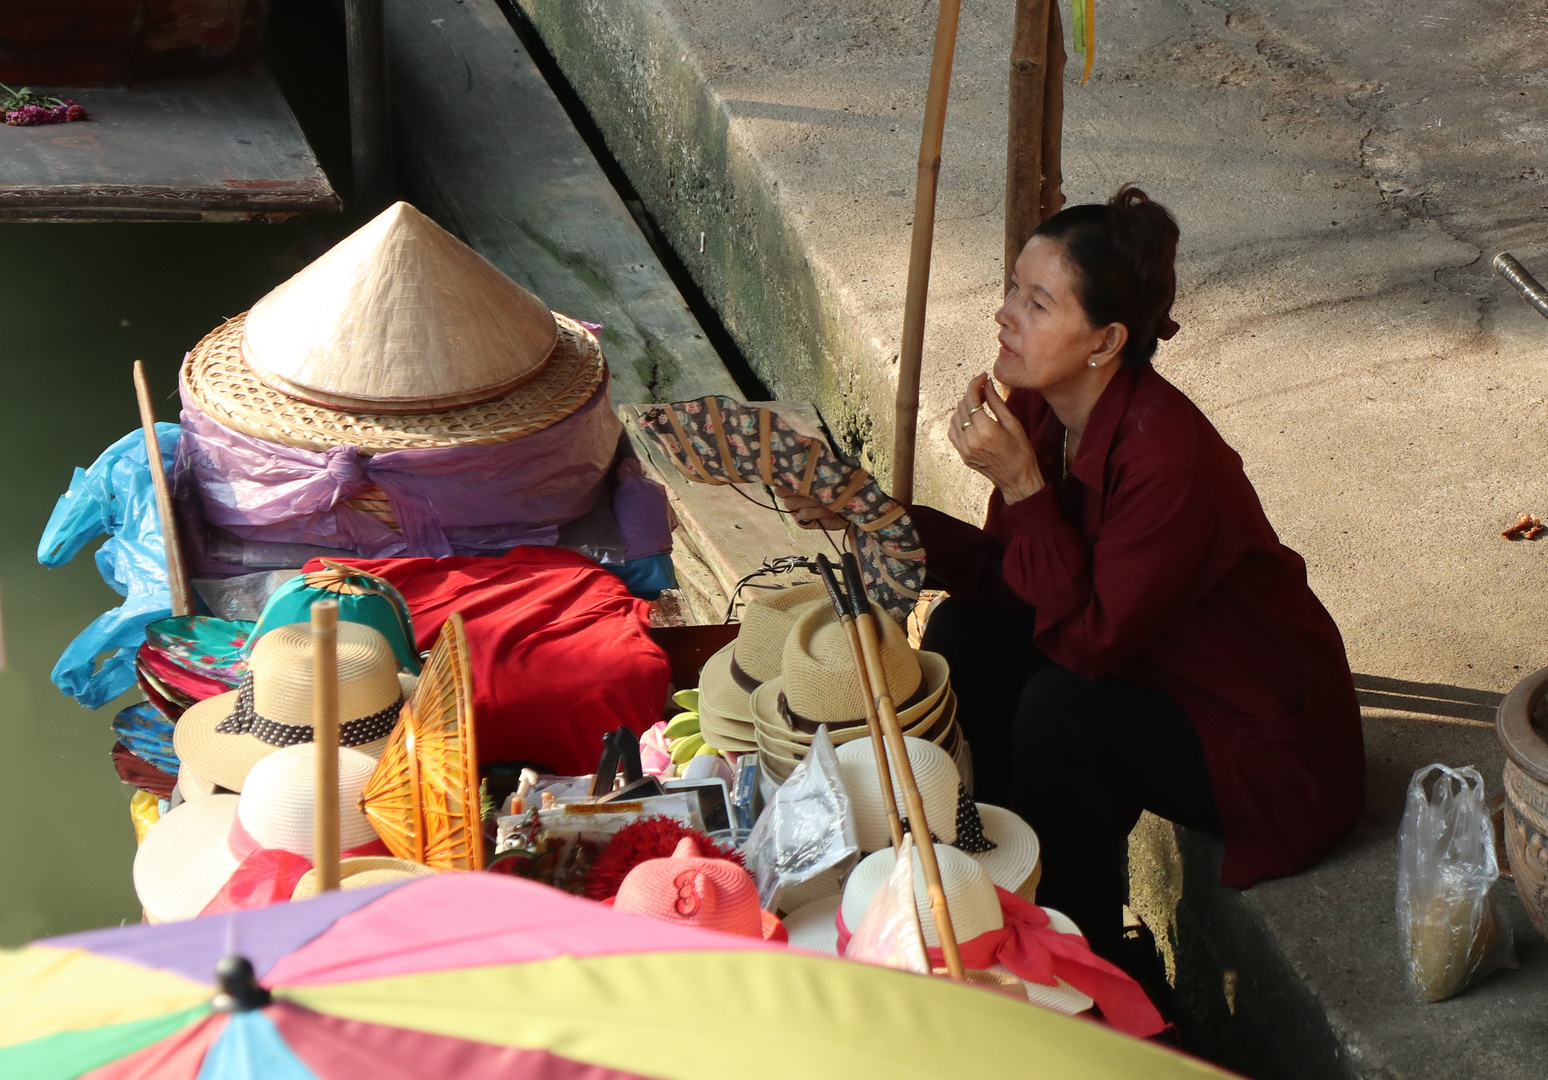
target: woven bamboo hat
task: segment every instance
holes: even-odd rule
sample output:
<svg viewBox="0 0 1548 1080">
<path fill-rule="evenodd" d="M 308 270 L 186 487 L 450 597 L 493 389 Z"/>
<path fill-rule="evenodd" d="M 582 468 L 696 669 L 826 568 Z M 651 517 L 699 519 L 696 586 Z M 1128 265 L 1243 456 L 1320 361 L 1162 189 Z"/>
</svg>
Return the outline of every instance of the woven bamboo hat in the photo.
<svg viewBox="0 0 1548 1080">
<path fill-rule="evenodd" d="M 443 870 L 482 870 L 484 865 L 480 787 L 474 720 L 474 691 L 462 618 L 455 613 L 449 617 L 424 665 L 419 681 L 361 799 L 361 807 L 395 857 Z"/>
<path fill-rule="evenodd" d="M 430 867 L 404 860 L 383 856 L 363 856 L 340 860 L 340 889 L 347 891 L 407 880 L 436 873 Z M 291 899 L 297 901 L 311 898 L 321 893 L 319 874 L 315 868 L 306 872 L 297 883 Z"/>
<path fill-rule="evenodd" d="M 249 674 L 239 689 L 199 702 L 186 711 L 174 728 L 174 746 L 180 759 L 203 780 L 240 793 L 254 763 L 282 747 L 312 740 L 313 662 L 310 625 L 299 623 L 278 627 L 260 638 L 249 661 Z M 378 631 L 357 623 L 339 622 L 337 642 L 341 744 L 377 757 L 397 719 L 404 697 L 414 687 L 414 677 L 398 674 L 398 662 L 390 645 Z"/>
<path fill-rule="evenodd" d="M 871 902 L 891 872 L 897 859 L 890 848 L 871 854 L 855 867 L 846 884 L 841 898 L 825 898 L 789 914 L 785 919 L 790 947 L 838 955 L 838 917 L 851 932 L 858 928 Z M 977 864 L 953 847 L 936 844 L 936 854 L 954 930 L 959 942 L 970 942 L 982 935 L 998 931 L 1006 924 L 993 883 Z M 1022 981 L 1026 996 L 1033 1004 L 1071 1015 L 1089 1010 L 1094 1003 L 1090 997 L 1061 980 L 1054 986 Z M 927 948 L 940 947 L 921 866 L 916 851 L 914 855 L 914 890 L 922 934 Z M 1060 933 L 1080 935 L 1079 927 L 1064 914 L 1045 908 L 1052 929 Z M 997 975 L 1016 977 L 1000 964 L 988 970 Z"/>
<path fill-rule="evenodd" d="M 153 826 L 135 855 L 134 884 L 143 906 L 154 922 L 165 922 L 193 918 L 213 899 L 246 855 L 258 849 L 281 850 L 310 859 L 313 853 L 317 763 L 315 743 L 299 743 L 275 752 L 254 764 L 242 795 L 214 795 L 178 806 Z M 356 803 L 375 766 L 375 760 L 352 749 L 339 749 L 340 847 L 347 851 L 376 841 L 375 832 Z"/>
<path fill-rule="evenodd" d="M 227 427 L 269 441 L 319 451 L 342 444 L 374 451 L 504 442 L 545 428 L 576 412 L 602 385 L 607 369 L 595 337 L 580 324 L 554 313 L 478 254 L 405 202 L 398 202 L 262 299 L 248 312 L 212 331 L 188 355 L 181 372 L 182 391 L 197 407 Z"/>
</svg>

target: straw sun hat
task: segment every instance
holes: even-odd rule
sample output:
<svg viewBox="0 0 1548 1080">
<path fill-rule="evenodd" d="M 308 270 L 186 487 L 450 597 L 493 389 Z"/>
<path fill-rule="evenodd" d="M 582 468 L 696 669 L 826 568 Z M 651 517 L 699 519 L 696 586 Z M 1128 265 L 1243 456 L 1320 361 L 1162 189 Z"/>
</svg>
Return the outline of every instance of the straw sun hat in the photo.
<svg viewBox="0 0 1548 1080">
<path fill-rule="evenodd" d="M 817 605 L 802 608 L 787 635 L 781 657 L 781 673 L 760 684 L 750 697 L 757 747 L 772 776 L 781 780 L 806 753 L 819 725 L 825 723 L 836 746 L 867 736 L 864 699 L 847 635 L 829 608 Z M 873 605 L 881 631 L 880 659 L 903 733 L 947 745 L 948 754 L 959 751 L 962 739 L 955 723 L 955 696 L 950 692 L 949 667 L 940 655 L 911 649 L 902 628 Z"/>
<path fill-rule="evenodd" d="M 780 589 L 757 597 L 746 605 L 736 639 L 707 660 L 699 677 L 701 731 L 710 744 L 720 750 L 749 751 L 756 749 L 750 695 L 761 683 L 779 675 L 785 641 L 798 616 L 814 605 L 831 605 L 821 584 L 811 584 Z"/>
<path fill-rule="evenodd" d="M 963 800 L 958 768 L 945 749 L 920 739 L 906 738 L 905 743 L 930 830 L 938 842 L 959 847 L 984 868 L 993 884 L 1033 901 L 1041 870 L 1039 840 L 1034 830 L 1014 812 L 987 804 Z M 855 818 L 857 837 L 862 854 L 890 848 L 890 835 L 884 813 L 872 742 L 868 738 L 840 746 L 836 753 L 842 779 Z M 892 777 L 895 802 L 901 817 L 908 818 L 901 787 L 895 773 Z M 962 827 L 973 830 L 973 837 L 958 833 Z"/>
<path fill-rule="evenodd" d="M 340 890 L 348 891 L 407 880 L 437 873 L 433 868 L 413 862 L 385 856 L 363 856 L 344 859 L 340 862 Z M 292 895 L 292 900 L 300 901 L 320 894 L 320 880 L 317 870 L 313 868 L 305 873 L 298 882 Z"/>
<path fill-rule="evenodd" d="M 819 900 L 788 915 L 785 921 L 791 947 L 835 955 L 839 954 L 839 917 L 852 934 L 859 926 L 871 902 L 891 872 L 897 859 L 890 848 L 869 855 L 852 872 L 842 895 Z M 958 849 L 938 843 L 935 851 L 957 941 L 965 945 L 984 935 L 998 933 L 1006 925 L 1000 901 L 990 878 L 976 862 Z M 1020 981 L 1028 1001 L 1070 1016 L 1092 1008 L 1093 999 L 1060 979 L 1054 986 L 1019 979 L 1008 969 L 998 963 L 986 970 L 1000 979 Z M 914 852 L 914 891 L 921 931 L 927 948 L 940 947 L 919 858 Z M 1064 914 L 1044 908 L 1051 928 L 1059 933 L 1079 935 L 1081 930 Z"/>
<path fill-rule="evenodd" d="M 462 242 L 405 202 L 398 202 L 241 314 L 208 334 L 189 354 L 181 369 L 184 397 L 224 426 L 257 438 L 320 452 L 346 444 L 369 452 L 503 442 L 539 431 L 573 414 L 604 385 L 606 365 L 594 335 L 580 324 L 555 313 Z"/>
<path fill-rule="evenodd" d="M 310 625 L 301 623 L 278 627 L 260 638 L 249 661 L 249 674 L 239 689 L 199 702 L 186 711 L 174 728 L 174 746 L 179 757 L 201 780 L 239 793 L 253 764 L 284 746 L 312 740 L 313 692 L 313 657 Z M 377 758 L 397 721 L 403 699 L 415 686 L 415 677 L 398 674 L 398 662 L 390 645 L 378 631 L 357 623 L 339 622 L 337 641 L 340 743 Z"/>
<path fill-rule="evenodd" d="M 316 744 L 307 742 L 276 751 L 254 765 L 242 795 L 214 795 L 179 805 L 153 826 L 136 852 L 133 874 L 136 891 L 151 921 L 163 922 L 194 918 L 215 896 L 248 854 L 258 849 L 279 849 L 309 859 L 313 856 L 316 777 Z M 340 845 L 344 852 L 380 841 L 357 802 L 376 765 L 373 759 L 357 751 L 341 747 L 339 754 Z"/>
</svg>

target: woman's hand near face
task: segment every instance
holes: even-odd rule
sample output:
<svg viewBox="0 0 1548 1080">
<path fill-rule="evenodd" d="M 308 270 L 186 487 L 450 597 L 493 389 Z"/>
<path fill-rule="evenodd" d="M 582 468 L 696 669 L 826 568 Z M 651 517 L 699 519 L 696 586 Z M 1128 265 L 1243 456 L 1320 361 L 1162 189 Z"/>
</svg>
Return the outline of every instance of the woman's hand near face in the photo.
<svg viewBox="0 0 1548 1080">
<path fill-rule="evenodd" d="M 974 378 L 951 418 L 948 436 L 966 465 L 985 476 L 999 489 L 1007 503 L 1018 502 L 1042 489 L 1045 483 L 1026 432 L 1000 396 L 985 373 Z"/>
<path fill-rule="evenodd" d="M 821 529 L 843 532 L 847 527 L 847 522 L 817 500 L 809 496 L 802 496 L 791 490 L 776 486 L 773 490 L 803 529 Z"/>
</svg>

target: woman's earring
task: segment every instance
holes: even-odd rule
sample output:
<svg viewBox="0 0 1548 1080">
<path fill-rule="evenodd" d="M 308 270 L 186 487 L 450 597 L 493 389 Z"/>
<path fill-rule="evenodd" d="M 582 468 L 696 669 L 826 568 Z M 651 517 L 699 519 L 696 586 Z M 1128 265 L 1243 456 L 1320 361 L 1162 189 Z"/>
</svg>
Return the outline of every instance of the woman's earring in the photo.
<svg viewBox="0 0 1548 1080">
<path fill-rule="evenodd" d="M 1089 366 L 1093 368 L 1097 367 L 1097 363 L 1094 359 L 1089 362 Z"/>
</svg>

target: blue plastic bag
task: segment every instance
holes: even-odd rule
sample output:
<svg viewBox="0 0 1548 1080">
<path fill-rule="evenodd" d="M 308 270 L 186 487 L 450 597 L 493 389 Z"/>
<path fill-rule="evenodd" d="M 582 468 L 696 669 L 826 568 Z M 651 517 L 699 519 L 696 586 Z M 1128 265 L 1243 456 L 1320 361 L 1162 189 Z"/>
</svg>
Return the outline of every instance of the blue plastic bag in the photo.
<svg viewBox="0 0 1548 1080">
<path fill-rule="evenodd" d="M 137 429 L 109 446 L 89 469 L 76 468 L 68 490 L 58 500 L 40 541 L 37 558 L 44 566 L 57 567 L 68 563 L 91 541 L 104 534 L 110 538 L 96 552 L 96 564 L 105 582 L 126 599 L 124 603 L 98 617 L 67 646 L 50 675 L 53 684 L 87 708 L 99 708 L 135 684 L 134 656 L 148 624 L 171 615 L 170 592 L 165 569 L 164 547 L 142 430 Z M 157 423 L 157 436 L 164 465 L 170 474 L 181 429 L 177 424 Z M 96 657 L 111 650 L 112 654 L 97 669 Z"/>
</svg>

